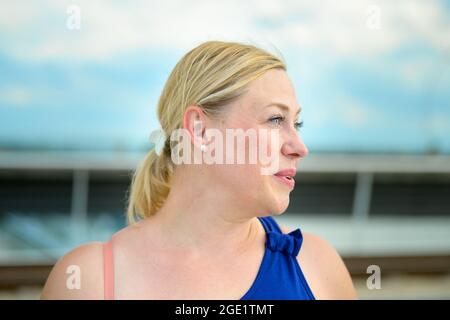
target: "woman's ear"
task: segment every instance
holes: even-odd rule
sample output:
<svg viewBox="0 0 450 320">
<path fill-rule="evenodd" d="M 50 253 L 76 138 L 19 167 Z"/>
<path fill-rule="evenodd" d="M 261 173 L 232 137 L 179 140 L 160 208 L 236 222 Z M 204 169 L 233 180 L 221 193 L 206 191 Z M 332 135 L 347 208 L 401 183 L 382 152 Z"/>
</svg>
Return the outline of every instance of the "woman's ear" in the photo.
<svg viewBox="0 0 450 320">
<path fill-rule="evenodd" d="M 201 145 L 207 143 L 204 141 L 205 135 L 205 131 L 207 118 L 202 109 L 197 106 L 193 105 L 187 107 L 184 113 L 183 118 L 183 129 L 187 130 L 192 142 L 196 147 L 201 148 Z"/>
</svg>

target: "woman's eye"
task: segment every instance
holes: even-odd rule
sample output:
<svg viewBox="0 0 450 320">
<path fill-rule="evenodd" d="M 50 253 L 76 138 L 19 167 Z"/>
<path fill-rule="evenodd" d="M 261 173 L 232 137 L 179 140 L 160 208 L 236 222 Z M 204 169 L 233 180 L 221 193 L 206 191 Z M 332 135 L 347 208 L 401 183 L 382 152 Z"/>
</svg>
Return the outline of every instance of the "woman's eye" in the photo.
<svg viewBox="0 0 450 320">
<path fill-rule="evenodd" d="M 278 125 L 281 124 L 282 121 L 284 121 L 284 117 L 280 116 L 275 116 L 277 117 L 273 117 L 268 120 Z"/>
<path fill-rule="evenodd" d="M 280 125 L 285 119 L 285 117 L 281 116 L 277 116 L 269 119 L 269 121 L 278 125 Z M 303 121 L 297 121 L 293 123 L 296 130 L 301 130 L 299 129 L 303 127 Z"/>
<path fill-rule="evenodd" d="M 294 124 L 294 128 L 295 126 L 296 130 L 300 130 L 301 127 L 303 127 L 303 121 L 298 122 L 297 120 Z"/>
</svg>

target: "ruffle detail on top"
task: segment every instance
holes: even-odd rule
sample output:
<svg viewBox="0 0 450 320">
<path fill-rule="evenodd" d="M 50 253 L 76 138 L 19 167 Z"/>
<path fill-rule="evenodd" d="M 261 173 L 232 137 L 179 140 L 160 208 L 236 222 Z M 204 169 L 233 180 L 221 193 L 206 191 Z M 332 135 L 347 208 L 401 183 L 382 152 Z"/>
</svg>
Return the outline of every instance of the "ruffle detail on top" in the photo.
<svg viewBox="0 0 450 320">
<path fill-rule="evenodd" d="M 301 246 L 303 238 L 302 235 L 301 230 L 298 228 L 286 234 L 278 232 L 271 231 L 267 232 L 267 239 L 266 244 L 271 251 L 276 251 L 285 253 L 291 255 L 295 257 L 297 256 Z"/>
</svg>

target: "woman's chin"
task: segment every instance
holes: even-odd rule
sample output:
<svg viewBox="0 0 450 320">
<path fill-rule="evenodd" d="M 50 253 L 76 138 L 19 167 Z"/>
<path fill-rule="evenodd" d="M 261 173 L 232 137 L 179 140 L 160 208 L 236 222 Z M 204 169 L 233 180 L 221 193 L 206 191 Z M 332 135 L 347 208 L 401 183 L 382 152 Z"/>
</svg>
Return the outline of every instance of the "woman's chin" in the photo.
<svg viewBox="0 0 450 320">
<path fill-rule="evenodd" d="M 273 215 L 280 215 L 284 213 L 288 207 L 289 203 L 289 196 L 286 197 L 278 198 L 274 200 L 271 207 L 272 207 L 272 211 L 271 211 Z"/>
</svg>

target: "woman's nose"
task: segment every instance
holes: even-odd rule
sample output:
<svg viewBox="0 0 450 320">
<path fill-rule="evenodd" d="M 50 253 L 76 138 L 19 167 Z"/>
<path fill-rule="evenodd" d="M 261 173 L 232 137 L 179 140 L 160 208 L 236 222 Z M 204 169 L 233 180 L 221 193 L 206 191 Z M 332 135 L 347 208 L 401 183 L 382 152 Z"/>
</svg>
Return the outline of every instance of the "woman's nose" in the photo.
<svg viewBox="0 0 450 320">
<path fill-rule="evenodd" d="M 293 129 L 292 129 L 286 137 L 286 141 L 285 139 L 282 149 L 282 153 L 286 156 L 290 157 L 291 158 L 302 158 L 306 157 L 309 153 L 309 151 L 307 147 L 301 138 L 297 130 Z"/>
</svg>

